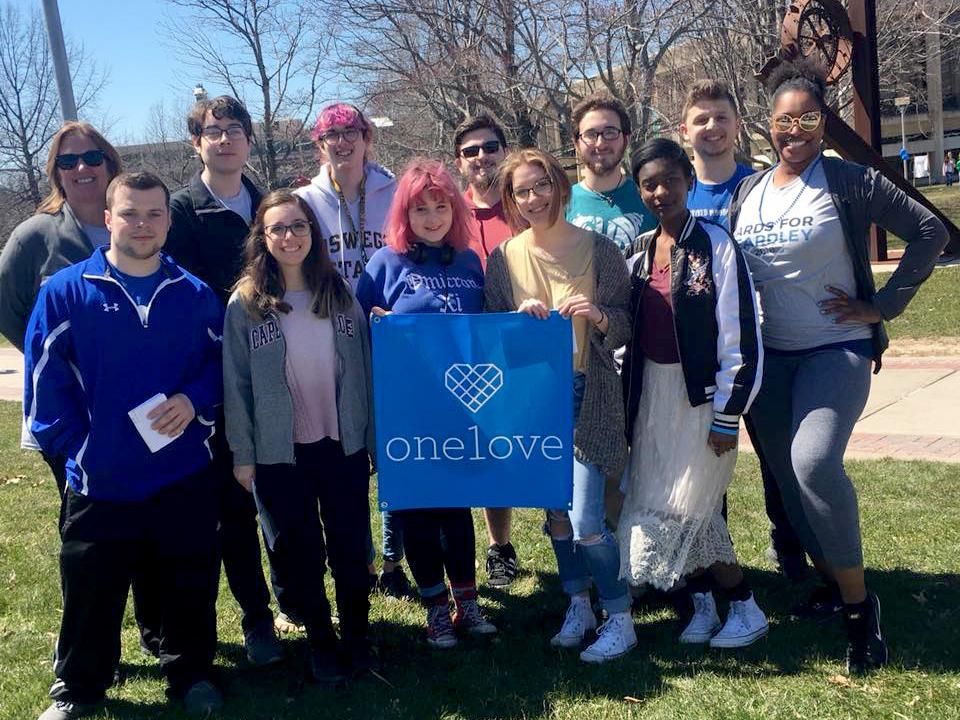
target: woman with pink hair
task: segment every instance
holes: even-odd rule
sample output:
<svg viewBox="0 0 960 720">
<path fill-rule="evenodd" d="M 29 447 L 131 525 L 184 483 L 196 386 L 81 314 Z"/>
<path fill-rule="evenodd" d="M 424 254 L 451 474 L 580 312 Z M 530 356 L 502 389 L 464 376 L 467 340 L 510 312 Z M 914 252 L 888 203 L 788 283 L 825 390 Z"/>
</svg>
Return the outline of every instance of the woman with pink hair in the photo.
<svg viewBox="0 0 960 720">
<path fill-rule="evenodd" d="M 449 171 L 439 161 L 417 158 L 410 163 L 400 181 L 387 218 L 385 237 L 387 246 L 374 253 L 359 282 L 357 297 L 363 309 L 378 316 L 390 313 L 480 313 L 483 309 L 483 273 L 478 255 L 468 248 L 470 236 L 470 213 Z M 404 530 L 404 550 L 427 612 L 427 643 L 436 648 L 452 648 L 457 642 L 455 629 L 479 635 L 497 633 L 497 628 L 484 618 L 477 601 L 474 526 L 469 508 L 434 508 L 399 511 Z M 446 575 L 449 579 L 457 612 L 451 621 Z"/>
</svg>

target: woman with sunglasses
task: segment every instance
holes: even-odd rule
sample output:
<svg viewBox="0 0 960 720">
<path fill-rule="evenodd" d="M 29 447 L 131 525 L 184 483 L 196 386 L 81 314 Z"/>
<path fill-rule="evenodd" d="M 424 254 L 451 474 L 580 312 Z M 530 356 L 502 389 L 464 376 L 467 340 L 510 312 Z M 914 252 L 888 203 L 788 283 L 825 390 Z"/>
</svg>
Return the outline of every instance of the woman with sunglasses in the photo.
<svg viewBox="0 0 960 720">
<path fill-rule="evenodd" d="M 278 602 L 304 622 L 308 643 L 308 670 L 316 682 L 334 683 L 369 669 L 374 661 L 367 638 L 369 608 L 365 541 L 368 513 L 368 448 L 373 448 L 369 377 L 370 355 L 364 314 L 330 259 L 310 206 L 288 190 L 277 190 L 262 200 L 246 243 L 246 267 L 227 306 L 224 333 L 224 383 L 226 434 L 233 455 L 235 479 L 255 497 L 265 540 L 272 551 L 271 562 Z M 325 568 L 328 561 L 334 576 L 341 637 L 339 648 L 324 587 Z"/>
<path fill-rule="evenodd" d="M 804 61 L 781 66 L 770 78 L 772 140 L 781 160 L 771 169 L 743 180 L 731 201 L 730 224 L 750 266 L 761 299 L 764 372 L 762 387 L 750 411 L 760 446 L 781 491 L 790 520 L 825 583 L 793 614 L 824 619 L 843 610 L 847 627 L 847 669 L 857 675 L 887 663 L 887 649 L 880 627 L 880 604 L 875 594 L 866 589 L 856 493 L 843 465 L 844 450 L 869 395 L 871 360 L 878 371 L 888 340 L 882 324 L 900 314 L 931 271 L 948 238 L 944 227 L 933 215 L 873 169 L 823 155 L 825 78 L 819 68 Z M 903 238 L 908 243 L 900 263 L 882 288 L 875 289 L 869 254 L 869 228 L 873 222 Z"/>
<path fill-rule="evenodd" d="M 392 173 L 373 161 L 374 125 L 357 107 L 346 103 L 334 103 L 321 110 L 311 134 L 323 163 L 318 174 L 305 186 L 294 191 L 307 202 L 317 217 L 319 231 L 327 245 L 328 253 L 340 273 L 355 291 L 366 266 L 373 254 L 384 245 L 384 230 L 389 209 L 396 190 L 396 181 Z M 394 599 L 411 597 L 409 584 L 400 564 L 403 558 L 403 539 L 400 524 L 390 512 L 383 512 L 382 572 L 378 580 L 374 564 L 375 556 L 371 535 L 368 541 L 370 584 Z"/>
<path fill-rule="evenodd" d="M 109 243 L 109 231 L 105 228 L 106 190 L 109 183 L 121 170 L 121 160 L 116 150 L 94 127 L 84 122 L 68 121 L 53 135 L 46 165 L 50 190 L 33 215 L 15 228 L 0 255 L 0 334 L 22 352 L 27 323 L 41 284 L 58 271 L 88 258 L 96 248 Z M 43 455 L 50 468 L 62 497 L 65 487 L 64 460 Z M 36 448 L 32 438 L 23 436 L 22 446 Z"/>
<path fill-rule="evenodd" d="M 619 546 L 605 523 L 604 495 L 607 478 L 621 477 L 627 458 L 623 398 L 613 356 L 614 350 L 625 345 L 631 336 L 628 309 L 630 287 L 626 265 L 617 246 L 606 237 L 567 222 L 563 213 L 571 192 L 570 182 L 556 158 L 539 150 L 527 149 L 510 153 L 501 167 L 501 197 L 508 220 L 518 234 L 497 247 L 488 259 L 485 281 L 484 303 L 486 312 L 522 312 L 544 320 L 553 309 L 572 321 L 574 337 L 574 461 L 572 510 L 552 509 L 547 512 L 546 530 L 551 538 L 563 590 L 571 599 L 561 628 L 550 642 L 555 647 L 577 648 L 597 624 L 590 600 L 590 589 L 594 584 L 608 619 L 597 631 L 597 639 L 579 655 L 584 662 L 601 663 L 627 654 L 637 643 L 626 583 L 618 578 L 620 566 Z"/>
</svg>

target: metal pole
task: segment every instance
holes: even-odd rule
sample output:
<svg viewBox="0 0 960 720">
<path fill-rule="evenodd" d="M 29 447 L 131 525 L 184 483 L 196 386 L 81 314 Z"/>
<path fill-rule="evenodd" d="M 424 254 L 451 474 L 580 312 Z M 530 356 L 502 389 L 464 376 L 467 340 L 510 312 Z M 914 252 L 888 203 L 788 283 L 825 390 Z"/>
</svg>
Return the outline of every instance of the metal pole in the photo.
<svg viewBox="0 0 960 720">
<path fill-rule="evenodd" d="M 900 107 L 901 121 L 902 149 L 906 150 L 905 116 L 906 106 Z M 908 163 L 907 159 L 903 159 L 903 175 L 905 180 L 908 179 Z"/>
<path fill-rule="evenodd" d="M 75 101 L 57 0 L 42 0 L 48 40 L 54 67 L 54 72 L 58 88 L 62 118 L 65 121 L 78 119 Z"/>
</svg>

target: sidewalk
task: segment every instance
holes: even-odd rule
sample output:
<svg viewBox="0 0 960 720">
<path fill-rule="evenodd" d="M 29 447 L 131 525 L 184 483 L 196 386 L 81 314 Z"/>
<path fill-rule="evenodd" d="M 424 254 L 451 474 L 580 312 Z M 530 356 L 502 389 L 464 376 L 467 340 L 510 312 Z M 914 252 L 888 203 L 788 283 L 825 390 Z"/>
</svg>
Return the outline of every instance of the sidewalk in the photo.
<svg viewBox="0 0 960 720">
<path fill-rule="evenodd" d="M 873 458 L 918 459 L 960 464 L 960 356 L 950 357 L 885 357 L 882 373 L 873 377 L 868 403 L 851 439 L 846 456 L 853 458 Z M 13 348 L 0 348 L 0 400 L 21 401 L 23 385 L 22 356 Z M 741 449 L 752 451 L 746 432 L 741 431 Z"/>
</svg>

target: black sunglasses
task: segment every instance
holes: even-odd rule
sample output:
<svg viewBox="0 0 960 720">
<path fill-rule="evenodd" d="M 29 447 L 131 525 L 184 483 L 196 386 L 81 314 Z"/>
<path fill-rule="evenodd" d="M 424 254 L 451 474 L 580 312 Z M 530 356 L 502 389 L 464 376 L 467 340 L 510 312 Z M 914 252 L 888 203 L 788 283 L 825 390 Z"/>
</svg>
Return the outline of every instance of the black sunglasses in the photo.
<svg viewBox="0 0 960 720">
<path fill-rule="evenodd" d="M 96 149 L 77 154 L 70 153 L 64 154 L 60 154 L 55 157 L 55 164 L 57 168 L 64 170 L 70 170 L 76 168 L 81 158 L 85 165 L 93 167 L 102 165 L 106 157 L 105 153 L 102 150 Z"/>
<path fill-rule="evenodd" d="M 466 158 L 470 158 L 477 157 L 481 149 L 488 155 L 498 152 L 501 147 L 501 143 L 497 140 L 490 140 L 478 145 L 474 145 L 463 147 L 461 149 L 461 155 Z"/>
</svg>

